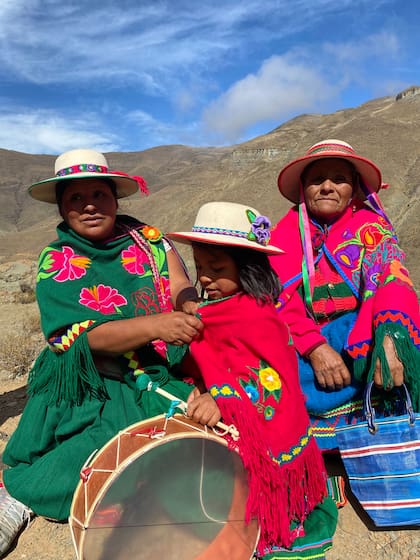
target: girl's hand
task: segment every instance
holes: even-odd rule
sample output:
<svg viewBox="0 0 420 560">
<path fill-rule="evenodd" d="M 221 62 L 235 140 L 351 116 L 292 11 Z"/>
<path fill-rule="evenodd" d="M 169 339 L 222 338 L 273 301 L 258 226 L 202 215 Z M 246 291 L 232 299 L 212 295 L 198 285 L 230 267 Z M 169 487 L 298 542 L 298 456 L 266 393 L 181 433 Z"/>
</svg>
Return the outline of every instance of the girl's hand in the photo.
<svg viewBox="0 0 420 560">
<path fill-rule="evenodd" d="M 208 392 L 200 394 L 198 388 L 194 388 L 187 400 L 187 416 L 198 423 L 212 427 L 216 425 L 221 418 L 221 415 L 218 407 L 215 401 Z"/>
<path fill-rule="evenodd" d="M 339 390 L 351 383 L 351 375 L 340 354 L 334 350 L 331 346 L 325 343 L 317 347 L 308 355 L 317 380 L 319 384 L 323 389 L 327 388 L 331 390 Z"/>
<path fill-rule="evenodd" d="M 187 300 L 189 301 L 185 301 L 182 305 L 182 311 L 187 314 L 195 316 L 198 310 L 199 306 L 198 302 L 197 301 L 193 301 Z"/>
<path fill-rule="evenodd" d="M 393 380 L 395 386 L 401 386 L 404 381 L 404 368 L 402 363 L 398 358 L 392 338 L 387 335 L 384 336 L 383 347 L 385 352 L 385 356 L 389 366 Z M 374 372 L 374 383 L 379 387 L 383 387 L 382 370 L 380 360 L 377 359 Z M 393 387 L 385 387 L 386 391 Z"/>
</svg>

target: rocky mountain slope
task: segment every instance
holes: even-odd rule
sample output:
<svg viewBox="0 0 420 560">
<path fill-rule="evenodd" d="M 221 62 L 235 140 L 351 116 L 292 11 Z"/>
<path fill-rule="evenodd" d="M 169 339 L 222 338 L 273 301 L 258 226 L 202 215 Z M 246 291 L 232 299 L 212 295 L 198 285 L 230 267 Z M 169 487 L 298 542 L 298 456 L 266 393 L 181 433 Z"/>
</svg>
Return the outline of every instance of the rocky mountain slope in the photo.
<svg viewBox="0 0 420 560">
<path fill-rule="evenodd" d="M 347 141 L 360 153 L 374 160 L 382 170 L 384 182 L 389 183 L 390 188 L 382 192 L 381 197 L 400 237 L 400 242 L 407 252 L 409 268 L 417 286 L 420 279 L 420 265 L 418 239 L 420 231 L 419 208 L 420 164 L 420 87 L 414 86 L 394 97 L 379 98 L 352 109 L 341 110 L 331 114 L 317 114 L 303 115 L 289 121 L 269 133 L 242 144 L 220 148 L 194 148 L 176 145 L 159 147 L 139 152 L 107 154 L 110 166 L 132 174 L 142 175 L 147 181 L 151 194 L 147 199 L 134 196 L 121 202 L 120 210 L 133 215 L 166 231 L 190 227 L 199 206 L 206 201 L 223 200 L 249 203 L 276 221 L 288 208 L 290 204 L 279 195 L 276 181 L 279 170 L 289 160 L 300 155 L 312 144 L 325 138 L 337 138 Z M 54 226 L 60 220 L 55 206 L 35 201 L 26 194 L 27 186 L 34 181 L 52 176 L 55 156 L 25 154 L 0 149 L 0 164 L 2 171 L 0 179 L 0 262 L 3 266 L 0 275 L 4 277 L 4 265 L 9 271 L 10 263 L 17 260 L 34 259 L 42 246 L 54 236 Z"/>
</svg>

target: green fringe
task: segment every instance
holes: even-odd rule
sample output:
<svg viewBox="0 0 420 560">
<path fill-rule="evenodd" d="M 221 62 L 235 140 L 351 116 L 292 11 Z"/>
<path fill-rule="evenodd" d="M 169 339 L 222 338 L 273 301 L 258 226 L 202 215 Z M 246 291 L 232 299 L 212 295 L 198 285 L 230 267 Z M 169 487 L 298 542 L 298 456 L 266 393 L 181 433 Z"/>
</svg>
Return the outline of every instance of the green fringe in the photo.
<svg viewBox="0 0 420 560">
<path fill-rule="evenodd" d="M 72 406 L 80 405 L 87 396 L 103 401 L 109 399 L 103 380 L 94 363 L 88 342 L 87 331 L 79 335 L 67 351 L 59 353 L 53 352 L 48 346 L 42 351 L 36 360 L 29 374 L 28 385 L 28 395 L 35 395 L 41 393 L 49 393 L 48 404 L 58 406 L 63 400 Z"/>
<path fill-rule="evenodd" d="M 383 347 L 383 342 L 385 335 L 390 336 L 394 343 L 397 354 L 404 367 L 404 379 L 410 394 L 415 411 L 420 411 L 420 352 L 413 343 L 407 330 L 401 325 L 394 323 L 379 324 L 375 331 L 375 342 L 373 351 L 369 361 L 369 367 L 366 382 L 373 381 L 376 360 L 379 358 L 382 369 L 383 386 L 387 388 L 387 390 L 392 389 L 394 385 L 389 366 Z M 355 363 L 355 372 L 356 378 L 360 373 L 361 366 L 366 367 L 366 362 L 358 364 L 359 360 Z"/>
</svg>

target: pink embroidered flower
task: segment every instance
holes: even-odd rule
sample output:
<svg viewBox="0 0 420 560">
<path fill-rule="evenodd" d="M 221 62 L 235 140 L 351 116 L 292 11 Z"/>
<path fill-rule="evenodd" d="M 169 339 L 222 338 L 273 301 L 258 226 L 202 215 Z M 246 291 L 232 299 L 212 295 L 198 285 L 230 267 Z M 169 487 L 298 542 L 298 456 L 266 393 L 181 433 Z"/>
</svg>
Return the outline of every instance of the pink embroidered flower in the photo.
<svg viewBox="0 0 420 560">
<path fill-rule="evenodd" d="M 121 260 L 122 264 L 126 271 L 132 274 L 139 275 L 143 275 L 145 272 L 144 264 L 148 262 L 145 254 L 137 245 L 133 244 L 128 247 L 127 249 L 122 251 L 121 256 Z"/>
<path fill-rule="evenodd" d="M 104 314 L 106 315 L 116 313 L 120 313 L 119 306 L 128 304 L 126 298 L 120 294 L 119 294 L 117 290 L 109 286 L 105 286 L 102 284 L 89 288 L 83 288 L 80 293 L 79 303 L 89 308 Z"/>
<path fill-rule="evenodd" d="M 54 280 L 61 282 L 78 279 L 84 276 L 92 261 L 87 257 L 75 254 L 74 250 L 68 246 L 63 246 L 62 251 L 52 250 L 49 252 L 45 262 L 45 271 L 48 272 L 59 271 L 57 275 L 54 276 Z"/>
</svg>

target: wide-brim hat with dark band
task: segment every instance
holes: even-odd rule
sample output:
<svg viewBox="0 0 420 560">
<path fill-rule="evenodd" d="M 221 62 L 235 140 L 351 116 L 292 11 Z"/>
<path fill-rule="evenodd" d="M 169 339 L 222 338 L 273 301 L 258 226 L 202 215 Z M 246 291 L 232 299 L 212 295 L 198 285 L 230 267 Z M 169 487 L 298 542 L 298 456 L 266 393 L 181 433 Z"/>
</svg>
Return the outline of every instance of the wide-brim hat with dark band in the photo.
<svg viewBox="0 0 420 560">
<path fill-rule="evenodd" d="M 103 154 L 91 149 L 75 149 L 62 154 L 55 160 L 55 176 L 51 178 L 32 184 L 28 190 L 29 194 L 34 198 L 41 201 L 51 203 L 56 203 L 56 186 L 60 181 L 67 180 L 98 178 L 99 179 L 112 179 L 116 187 L 116 194 L 117 198 L 121 198 L 129 196 L 139 191 L 139 183 L 138 178 L 131 177 L 119 171 L 110 171 L 106 158 Z M 144 188 L 147 189 L 144 182 Z"/>
<path fill-rule="evenodd" d="M 269 243 L 271 223 L 267 217 L 262 215 L 254 208 L 242 204 L 227 202 L 209 202 L 200 207 L 193 226 L 191 232 L 172 232 L 165 235 L 169 238 L 182 243 L 190 244 L 196 242 L 224 246 L 243 247 L 270 254 L 279 254 L 285 252 Z"/>
<path fill-rule="evenodd" d="M 370 160 L 357 154 L 351 145 L 340 140 L 332 139 L 328 139 L 315 144 L 308 149 L 305 155 L 294 160 L 285 165 L 278 176 L 278 187 L 281 193 L 288 199 L 294 203 L 299 203 L 300 197 L 301 175 L 307 165 L 317 160 L 325 158 L 339 158 L 350 162 L 355 168 L 360 175 L 367 193 L 363 191 L 357 194 L 362 198 L 366 198 L 366 194 L 379 192 L 382 184 L 381 172 L 378 167 Z"/>
</svg>

